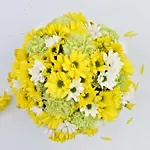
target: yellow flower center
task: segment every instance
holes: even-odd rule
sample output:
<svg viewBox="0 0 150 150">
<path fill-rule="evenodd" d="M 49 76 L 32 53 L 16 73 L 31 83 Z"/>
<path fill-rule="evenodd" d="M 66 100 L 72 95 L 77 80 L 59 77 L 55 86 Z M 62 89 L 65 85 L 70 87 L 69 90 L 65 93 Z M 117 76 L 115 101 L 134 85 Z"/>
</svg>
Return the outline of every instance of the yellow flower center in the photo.
<svg viewBox="0 0 150 150">
<path fill-rule="evenodd" d="M 57 85 L 60 89 L 61 88 L 64 86 L 64 82 L 62 80 L 58 80 Z"/>
<path fill-rule="evenodd" d="M 93 105 L 89 104 L 85 106 L 89 109 L 93 108 L 92 107 L 92 106 Z"/>
<path fill-rule="evenodd" d="M 75 93 L 77 91 L 76 87 L 73 87 L 71 90 L 72 93 Z"/>
<path fill-rule="evenodd" d="M 99 61 L 96 61 L 95 63 L 96 67 L 100 67 L 100 65 Z"/>
<path fill-rule="evenodd" d="M 77 68 L 78 68 L 79 65 L 78 62 L 74 61 L 73 64 L 74 67 Z"/>
</svg>

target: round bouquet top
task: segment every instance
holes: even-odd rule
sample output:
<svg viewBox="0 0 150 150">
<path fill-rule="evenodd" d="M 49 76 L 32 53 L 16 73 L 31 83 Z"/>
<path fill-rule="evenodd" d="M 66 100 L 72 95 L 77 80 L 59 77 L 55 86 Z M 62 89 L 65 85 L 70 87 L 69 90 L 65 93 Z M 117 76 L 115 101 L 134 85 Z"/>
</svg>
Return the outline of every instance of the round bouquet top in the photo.
<svg viewBox="0 0 150 150">
<path fill-rule="evenodd" d="M 129 102 L 135 89 L 135 84 L 131 81 L 131 76 L 133 73 L 133 67 L 128 58 L 122 46 L 119 42 L 119 36 L 115 31 L 102 24 L 95 24 L 94 22 L 88 21 L 86 19 L 82 13 L 68 13 L 55 19 L 46 25 L 43 26 L 28 33 L 24 41 L 22 48 L 15 50 L 15 59 L 8 80 L 17 100 L 17 107 L 28 110 L 27 111 L 36 124 L 44 128 L 50 139 L 55 141 L 62 142 L 66 140 L 74 138 L 78 134 L 94 135 L 105 123 L 115 120 L 123 107 L 130 109 L 135 105 L 133 103 Z"/>
</svg>

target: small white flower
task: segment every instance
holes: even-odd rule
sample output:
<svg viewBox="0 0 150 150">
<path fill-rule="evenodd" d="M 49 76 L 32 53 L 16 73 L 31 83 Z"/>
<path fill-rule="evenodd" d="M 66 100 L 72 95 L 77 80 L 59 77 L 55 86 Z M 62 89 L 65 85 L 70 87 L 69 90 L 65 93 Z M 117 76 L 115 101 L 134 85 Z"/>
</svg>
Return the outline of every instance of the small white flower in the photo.
<svg viewBox="0 0 150 150">
<path fill-rule="evenodd" d="M 48 39 L 45 40 L 46 47 L 50 47 L 59 42 L 61 38 L 60 36 L 53 35 L 53 36 L 48 38 Z"/>
<path fill-rule="evenodd" d="M 46 68 L 45 67 L 42 62 L 41 62 L 37 60 L 35 60 L 34 67 L 35 68 L 41 71 L 42 71 Z"/>
<path fill-rule="evenodd" d="M 36 86 L 39 82 L 43 83 L 45 80 L 45 79 L 41 72 L 45 69 L 45 66 L 39 61 L 35 60 L 35 65 L 34 63 L 33 68 L 29 68 L 28 70 L 30 75 L 31 75 L 31 79 L 30 80 L 34 82 Z"/>
<path fill-rule="evenodd" d="M 80 100 L 78 100 L 78 96 L 84 91 L 84 88 L 81 82 L 81 78 L 77 80 L 74 79 L 71 85 L 70 86 L 70 93 L 68 95 L 67 100 L 75 99 L 73 100 L 77 102 Z"/>
<path fill-rule="evenodd" d="M 54 137 L 54 130 L 50 129 L 46 127 L 43 127 L 44 131 L 44 134 L 46 134 L 51 137 Z"/>
<path fill-rule="evenodd" d="M 128 104 L 128 102 L 129 102 L 134 98 L 135 90 L 133 86 L 130 86 L 129 88 L 129 92 L 127 92 L 127 93 L 123 95 L 121 103 L 124 105 Z"/>
<path fill-rule="evenodd" d="M 71 134 L 76 132 L 77 128 L 75 125 L 70 123 L 71 122 L 65 121 L 63 122 L 65 123 L 60 123 L 57 128 L 56 130 L 61 131 L 64 133 L 68 133 L 67 132 Z"/>
<path fill-rule="evenodd" d="M 89 104 L 84 107 L 80 109 L 80 111 L 85 113 L 85 116 L 89 116 L 90 115 L 95 118 L 98 113 L 98 109 L 97 111 L 98 107 L 96 104 Z"/>
<path fill-rule="evenodd" d="M 95 127 L 99 129 L 103 127 L 106 123 L 104 120 L 100 119 L 101 120 L 97 120 L 95 124 Z"/>
<path fill-rule="evenodd" d="M 29 109 L 37 115 L 37 116 L 41 114 L 42 113 L 42 109 L 35 106 L 34 106 L 31 108 Z"/>
<path fill-rule="evenodd" d="M 94 24 L 88 23 L 87 28 L 90 35 L 94 40 L 102 35 L 100 31 L 100 26 L 99 26 L 96 24 Z"/>
<path fill-rule="evenodd" d="M 21 81 L 17 80 L 13 79 L 12 82 L 12 87 L 18 90 L 20 90 L 21 87 L 20 82 Z"/>
<path fill-rule="evenodd" d="M 102 88 L 105 87 L 111 90 L 112 90 L 113 87 L 117 84 L 116 79 L 118 76 L 123 65 L 123 63 L 121 62 L 117 52 L 114 53 L 111 49 L 108 53 L 108 56 L 105 52 L 104 55 L 104 61 L 107 66 L 108 66 L 108 68 L 107 72 L 103 73 L 105 72 L 100 73 L 100 75 L 98 77 L 98 82 L 101 86 Z"/>
</svg>

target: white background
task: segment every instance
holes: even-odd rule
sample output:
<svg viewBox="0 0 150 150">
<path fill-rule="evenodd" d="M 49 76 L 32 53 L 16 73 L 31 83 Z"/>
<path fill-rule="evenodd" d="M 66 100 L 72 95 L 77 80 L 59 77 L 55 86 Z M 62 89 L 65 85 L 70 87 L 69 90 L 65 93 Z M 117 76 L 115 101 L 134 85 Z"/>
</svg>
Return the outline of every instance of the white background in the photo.
<svg viewBox="0 0 150 150">
<path fill-rule="evenodd" d="M 25 33 L 33 27 L 43 22 L 48 21 L 68 11 L 82 11 L 88 18 L 93 20 L 98 23 L 103 23 L 119 31 L 122 36 L 124 32 L 133 29 L 139 33 L 137 37 L 129 39 L 123 39 L 123 41 L 131 59 L 136 69 L 136 74 L 135 78 L 136 80 L 140 79 L 140 87 L 137 92 L 134 100 L 137 104 L 136 108 L 131 112 L 124 110 L 120 115 L 117 121 L 108 125 L 102 129 L 99 135 L 90 138 L 86 136 L 77 136 L 76 140 L 74 140 L 61 144 L 54 143 L 48 140 L 46 135 L 43 134 L 43 131 L 34 124 L 23 110 L 18 110 L 15 106 L 15 98 L 6 110 L 0 114 L 0 150 L 67 150 L 75 150 L 79 149 L 92 150 L 136 150 L 150 150 L 150 143 L 149 139 L 150 129 L 150 112 L 149 85 L 150 75 L 149 66 L 150 60 L 149 56 L 150 48 L 150 8 L 149 10 L 150 0 L 52 0 L 0 0 L 0 92 L 2 93 L 8 86 L 6 78 L 8 73 L 11 69 L 11 65 L 13 61 L 13 53 L 15 48 L 19 48 L 21 46 Z M 146 70 L 144 75 L 140 77 L 139 73 L 140 67 L 144 62 Z M 101 140 L 100 136 L 109 136 L 114 139 L 110 142 Z M 131 116 L 135 117 L 133 121 L 130 125 L 126 125 L 126 120 Z"/>
</svg>

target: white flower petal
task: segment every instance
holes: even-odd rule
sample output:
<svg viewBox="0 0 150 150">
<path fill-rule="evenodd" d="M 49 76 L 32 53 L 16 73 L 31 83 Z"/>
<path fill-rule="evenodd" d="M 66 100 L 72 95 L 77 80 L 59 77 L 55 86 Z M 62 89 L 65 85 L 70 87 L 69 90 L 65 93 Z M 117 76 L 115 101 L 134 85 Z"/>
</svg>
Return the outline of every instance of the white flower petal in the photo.
<svg viewBox="0 0 150 150">
<path fill-rule="evenodd" d="M 53 35 L 53 36 L 45 40 L 46 47 L 51 47 L 55 44 L 59 42 L 61 38 L 62 37 L 58 36 Z"/>
<path fill-rule="evenodd" d="M 65 133 L 69 132 L 70 134 L 74 132 L 76 132 L 77 128 L 75 125 L 70 123 L 71 122 L 65 121 L 64 123 L 60 123 L 56 130 L 61 131 L 64 133 Z"/>
<path fill-rule="evenodd" d="M 42 109 L 35 106 L 34 106 L 31 108 L 29 109 L 37 115 L 37 116 L 41 114 L 42 113 Z"/>
</svg>

